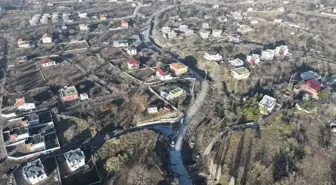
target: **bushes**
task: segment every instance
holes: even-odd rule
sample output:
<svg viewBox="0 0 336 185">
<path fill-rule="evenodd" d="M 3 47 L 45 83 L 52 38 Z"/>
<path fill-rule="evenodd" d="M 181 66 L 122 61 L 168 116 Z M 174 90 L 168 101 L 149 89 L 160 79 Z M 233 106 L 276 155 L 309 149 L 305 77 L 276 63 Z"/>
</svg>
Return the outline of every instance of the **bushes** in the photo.
<svg viewBox="0 0 336 185">
<path fill-rule="evenodd" d="M 257 93 L 241 107 L 240 106 L 240 110 L 237 110 L 247 119 L 245 120 L 252 121 L 258 121 L 260 114 L 259 105 L 259 101 L 262 99 L 263 95 L 264 94 L 261 94 Z"/>
</svg>

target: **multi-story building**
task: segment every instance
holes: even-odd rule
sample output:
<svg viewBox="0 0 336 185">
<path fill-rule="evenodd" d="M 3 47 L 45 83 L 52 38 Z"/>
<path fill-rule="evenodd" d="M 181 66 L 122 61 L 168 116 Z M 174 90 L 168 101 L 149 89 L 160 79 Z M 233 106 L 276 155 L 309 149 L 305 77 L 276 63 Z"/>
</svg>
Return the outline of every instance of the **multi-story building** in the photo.
<svg viewBox="0 0 336 185">
<path fill-rule="evenodd" d="M 63 102 L 75 100 L 79 98 L 78 93 L 75 87 L 76 86 L 71 86 L 69 87 L 65 86 L 64 88 L 60 90 L 60 96 Z"/>
<path fill-rule="evenodd" d="M 85 156 L 83 151 L 79 148 L 78 148 L 74 150 L 71 150 L 63 154 L 64 157 L 68 168 L 71 172 L 75 171 L 80 168 L 84 166 L 85 166 Z"/>
<path fill-rule="evenodd" d="M 181 63 L 174 63 L 170 64 L 170 67 L 174 72 L 176 76 L 179 76 L 188 72 L 188 67 L 185 65 Z"/>
<path fill-rule="evenodd" d="M 30 162 L 28 162 L 24 167 L 23 165 L 22 172 L 23 176 L 25 180 L 29 183 L 33 185 L 39 183 L 44 180 L 47 179 L 47 175 L 44 169 L 44 167 L 40 159 L 37 159 L 37 160 Z"/>
</svg>

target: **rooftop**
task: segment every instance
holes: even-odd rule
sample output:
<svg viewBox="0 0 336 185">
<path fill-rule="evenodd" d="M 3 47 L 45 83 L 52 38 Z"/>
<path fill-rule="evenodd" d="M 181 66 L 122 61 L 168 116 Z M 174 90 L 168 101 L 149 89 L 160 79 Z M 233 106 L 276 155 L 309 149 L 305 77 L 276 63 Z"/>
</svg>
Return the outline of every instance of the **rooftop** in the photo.
<svg viewBox="0 0 336 185">
<path fill-rule="evenodd" d="M 170 67 L 174 69 L 179 69 L 184 68 L 187 66 L 181 63 L 173 63 L 169 65 L 171 66 Z"/>
<path fill-rule="evenodd" d="M 25 165 L 22 169 L 23 174 L 25 178 L 30 178 L 35 176 L 38 177 L 45 174 L 44 167 L 40 159 L 37 159 L 37 160 L 30 162 L 27 163 L 27 165 Z"/>
<path fill-rule="evenodd" d="M 68 87 L 64 87 L 61 91 L 63 96 L 70 96 L 76 94 L 77 94 L 77 90 L 76 90 L 75 86 L 72 86 Z"/>
<path fill-rule="evenodd" d="M 235 72 L 240 75 L 243 74 L 249 73 L 249 70 L 247 68 L 243 67 L 237 67 L 239 68 L 230 69 L 234 72 Z"/>
<path fill-rule="evenodd" d="M 77 162 L 83 159 L 85 159 L 85 156 L 83 151 L 79 148 L 76 148 L 78 149 L 67 151 L 69 152 L 64 153 L 64 156 L 67 161 L 72 162 Z"/>
<path fill-rule="evenodd" d="M 267 107 L 271 107 L 275 105 L 276 101 L 276 99 L 270 96 L 266 95 L 265 94 L 262 100 L 261 100 L 259 104 Z"/>
<path fill-rule="evenodd" d="M 232 60 L 230 60 L 229 63 L 234 66 L 241 66 L 245 63 L 243 61 L 238 58 Z"/>
</svg>

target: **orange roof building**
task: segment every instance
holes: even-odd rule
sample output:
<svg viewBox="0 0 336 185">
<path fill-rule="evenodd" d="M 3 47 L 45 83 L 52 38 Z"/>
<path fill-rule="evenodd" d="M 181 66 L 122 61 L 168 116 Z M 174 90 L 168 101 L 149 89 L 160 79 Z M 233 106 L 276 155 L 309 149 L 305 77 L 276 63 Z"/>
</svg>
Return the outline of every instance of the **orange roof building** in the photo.
<svg viewBox="0 0 336 185">
<path fill-rule="evenodd" d="M 174 63 L 170 64 L 170 67 L 174 72 L 176 76 L 179 76 L 188 72 L 188 67 L 185 65 L 181 63 Z"/>
<path fill-rule="evenodd" d="M 129 26 L 128 22 L 126 22 L 128 21 L 124 19 L 122 20 L 121 21 L 121 27 L 124 28 L 128 28 Z"/>
<path fill-rule="evenodd" d="M 16 108 L 20 108 L 19 107 L 24 105 L 25 103 L 25 98 L 24 97 L 22 98 L 16 99 L 16 103 L 15 104 Z"/>
</svg>

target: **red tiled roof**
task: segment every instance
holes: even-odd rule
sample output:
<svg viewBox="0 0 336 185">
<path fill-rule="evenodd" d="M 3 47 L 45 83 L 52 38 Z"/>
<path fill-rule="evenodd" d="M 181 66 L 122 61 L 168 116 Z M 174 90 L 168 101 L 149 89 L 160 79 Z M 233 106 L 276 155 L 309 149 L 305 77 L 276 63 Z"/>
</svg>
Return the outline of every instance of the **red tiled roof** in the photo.
<svg viewBox="0 0 336 185">
<path fill-rule="evenodd" d="M 321 83 L 319 81 L 315 80 L 309 80 L 305 82 L 305 85 L 310 88 L 316 90 L 318 92 L 320 92 L 321 88 Z"/>
<path fill-rule="evenodd" d="M 42 58 L 40 61 L 42 64 L 50 62 L 49 61 L 49 59 L 47 58 Z"/>
<path fill-rule="evenodd" d="M 128 64 L 132 65 L 139 64 L 139 61 L 132 59 L 134 60 L 130 60 L 129 59 Z"/>
<path fill-rule="evenodd" d="M 19 107 L 25 104 L 25 98 L 23 97 L 24 98 L 16 99 L 16 104 L 15 102 L 16 107 Z"/>
<path fill-rule="evenodd" d="M 166 74 L 160 66 L 158 69 L 158 71 L 161 76 L 165 76 Z"/>
</svg>

